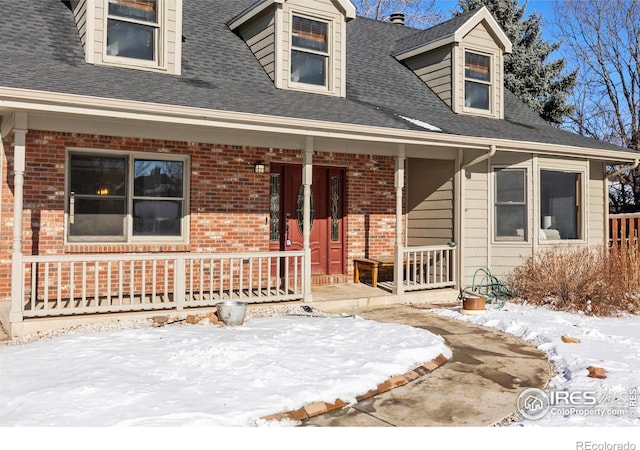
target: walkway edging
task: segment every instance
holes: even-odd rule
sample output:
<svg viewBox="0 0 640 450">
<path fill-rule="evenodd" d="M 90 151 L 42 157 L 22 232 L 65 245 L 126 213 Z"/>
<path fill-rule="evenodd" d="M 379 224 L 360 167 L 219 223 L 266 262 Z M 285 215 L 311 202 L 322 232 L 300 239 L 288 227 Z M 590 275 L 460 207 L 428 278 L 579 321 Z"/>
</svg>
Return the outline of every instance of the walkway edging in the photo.
<svg viewBox="0 0 640 450">
<path fill-rule="evenodd" d="M 355 398 L 358 403 L 412 382 L 430 373 L 447 362 L 448 358 L 441 353 L 435 358 L 425 363 L 402 375 L 392 377 L 378 385 L 376 389 L 371 390 Z M 295 421 L 301 421 L 346 407 L 351 405 L 341 399 L 336 399 L 334 403 L 320 402 L 311 403 L 299 409 L 270 415 L 262 417 L 261 420 L 272 421 L 278 421 L 288 419 Z"/>
</svg>

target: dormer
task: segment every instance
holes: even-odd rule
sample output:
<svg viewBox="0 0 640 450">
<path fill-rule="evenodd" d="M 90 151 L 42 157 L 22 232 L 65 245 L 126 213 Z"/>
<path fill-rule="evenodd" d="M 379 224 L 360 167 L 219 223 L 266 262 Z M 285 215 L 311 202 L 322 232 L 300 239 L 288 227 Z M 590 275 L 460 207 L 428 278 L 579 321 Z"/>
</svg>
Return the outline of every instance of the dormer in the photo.
<svg viewBox="0 0 640 450">
<path fill-rule="evenodd" d="M 355 17 L 355 7 L 349 0 L 263 0 L 254 4 L 227 23 L 230 29 L 237 33 L 247 44 L 277 88 L 310 92 L 345 97 L 346 93 L 346 23 Z"/>
<path fill-rule="evenodd" d="M 182 12 L 182 0 L 78 0 L 70 2 L 85 53 L 87 63 L 131 68 L 179 75 L 181 70 Z"/>
<path fill-rule="evenodd" d="M 490 117 L 500 119 L 504 118 L 504 54 L 512 52 L 512 45 L 504 32 L 486 8 L 482 7 L 430 28 L 404 38 L 396 42 L 393 56 L 410 69 L 442 99 L 455 113 Z"/>
</svg>

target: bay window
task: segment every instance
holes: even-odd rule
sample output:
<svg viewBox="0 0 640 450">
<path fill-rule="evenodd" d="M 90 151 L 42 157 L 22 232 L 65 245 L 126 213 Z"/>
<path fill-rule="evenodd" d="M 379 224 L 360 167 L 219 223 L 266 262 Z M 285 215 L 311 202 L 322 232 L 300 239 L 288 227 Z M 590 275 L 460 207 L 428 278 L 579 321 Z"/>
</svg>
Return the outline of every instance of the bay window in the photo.
<svg viewBox="0 0 640 450">
<path fill-rule="evenodd" d="M 185 176 L 187 162 L 185 158 L 165 159 L 139 154 L 122 154 L 114 155 L 91 153 L 69 152 L 68 187 L 67 191 L 68 225 L 67 237 L 69 242 L 126 242 L 149 239 L 176 241 L 184 238 L 185 230 L 184 224 L 186 191 Z"/>
<path fill-rule="evenodd" d="M 158 47 L 160 28 L 158 9 L 159 0 L 108 0 L 107 23 L 107 41 L 106 52 L 108 56 L 132 58 L 141 60 L 158 62 Z"/>
<path fill-rule="evenodd" d="M 526 169 L 510 169 L 494 169 L 494 182 L 495 190 L 494 194 L 495 204 L 495 219 L 494 236 L 496 241 L 527 241 L 527 220 Z"/>
</svg>

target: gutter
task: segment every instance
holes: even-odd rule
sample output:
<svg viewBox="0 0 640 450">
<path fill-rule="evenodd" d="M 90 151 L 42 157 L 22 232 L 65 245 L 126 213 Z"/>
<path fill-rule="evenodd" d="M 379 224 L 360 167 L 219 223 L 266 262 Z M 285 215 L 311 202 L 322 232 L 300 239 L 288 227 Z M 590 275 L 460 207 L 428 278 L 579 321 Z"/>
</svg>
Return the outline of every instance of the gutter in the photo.
<svg viewBox="0 0 640 450">
<path fill-rule="evenodd" d="M 495 144 L 491 144 L 490 147 L 489 152 L 483 155 L 482 155 L 475 159 L 470 162 L 466 163 L 461 169 L 465 169 L 471 166 L 488 159 L 495 155 L 497 148 Z"/>
<path fill-rule="evenodd" d="M 640 164 L 640 158 L 635 158 L 634 162 L 631 165 L 625 166 L 612 173 L 608 175 L 607 174 L 607 179 L 611 180 L 613 178 L 621 174 L 622 173 L 627 171 L 636 169 Z"/>
</svg>

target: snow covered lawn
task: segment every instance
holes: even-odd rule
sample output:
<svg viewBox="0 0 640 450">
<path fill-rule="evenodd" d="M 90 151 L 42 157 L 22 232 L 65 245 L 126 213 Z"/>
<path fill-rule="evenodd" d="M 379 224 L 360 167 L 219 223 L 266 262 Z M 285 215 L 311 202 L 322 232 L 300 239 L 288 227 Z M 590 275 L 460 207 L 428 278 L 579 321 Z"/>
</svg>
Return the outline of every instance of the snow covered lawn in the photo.
<svg viewBox="0 0 640 450">
<path fill-rule="evenodd" d="M 575 413 L 563 409 L 563 414 L 546 414 L 543 418 L 535 420 L 523 420 L 515 425 L 570 426 L 606 426 L 640 426 L 638 416 L 637 397 L 640 386 L 640 317 L 634 316 L 611 318 L 600 318 L 549 310 L 544 308 L 507 303 L 503 310 L 490 310 L 481 315 L 471 316 L 460 314 L 459 308 L 438 310 L 434 313 L 442 316 L 470 322 L 494 328 L 519 337 L 530 342 L 546 353 L 557 372 L 550 382 L 550 388 L 554 390 L 581 393 L 585 392 L 594 393 L 598 400 L 598 408 L 588 408 Z M 587 369 L 590 365 L 606 369 L 606 379 L 590 378 Z M 577 338 L 580 343 L 567 343 L 562 341 L 562 336 Z M 602 415 L 594 414 L 600 409 Z M 616 411 L 621 408 L 626 411 Z"/>
<path fill-rule="evenodd" d="M 18 345 L 0 346 L 0 426 L 240 426 L 269 425 L 259 419 L 270 414 L 297 409 L 308 403 L 319 401 L 333 402 L 338 398 L 349 402 L 392 376 L 405 373 L 416 366 L 443 354 L 450 358 L 451 352 L 440 337 L 423 330 L 396 324 L 383 324 L 351 316 L 307 317 L 282 316 L 248 319 L 241 327 L 222 327 L 206 324 L 115 330 L 100 332 L 78 331 L 71 334 Z"/>
</svg>

